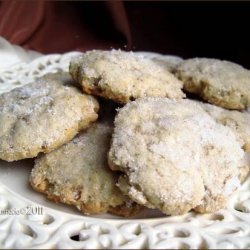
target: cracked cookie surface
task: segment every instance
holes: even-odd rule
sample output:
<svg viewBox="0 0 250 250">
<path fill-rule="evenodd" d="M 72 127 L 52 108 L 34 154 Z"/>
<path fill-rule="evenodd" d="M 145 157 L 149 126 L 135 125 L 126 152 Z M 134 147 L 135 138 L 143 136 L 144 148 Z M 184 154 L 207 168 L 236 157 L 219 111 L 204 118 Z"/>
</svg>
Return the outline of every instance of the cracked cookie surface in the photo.
<svg viewBox="0 0 250 250">
<path fill-rule="evenodd" d="M 97 119 L 97 113 L 99 106 L 95 98 L 82 93 L 80 89 L 72 85 L 72 81 L 69 75 L 64 72 L 59 74 L 50 74 L 43 77 L 34 82 L 13 90 L 7 93 L 2 94 L 0 100 L 0 159 L 8 161 L 13 161 L 28 158 L 33 158 L 42 152 L 47 153 L 60 146 L 70 140 L 81 130 L 89 126 L 89 124 Z"/>
<path fill-rule="evenodd" d="M 180 99 L 185 96 L 181 89 L 182 89 L 183 83 L 176 78 L 173 74 L 169 72 L 163 64 L 160 64 L 135 53 L 115 50 L 109 51 L 103 51 L 93 50 L 85 53 L 80 57 L 73 59 L 70 64 L 70 73 L 77 82 L 82 85 L 83 90 L 87 93 L 104 97 L 123 104 L 140 97 L 151 96 L 155 96 L 166 97 L 176 99 Z"/>
<path fill-rule="evenodd" d="M 233 132 L 228 128 L 218 123 L 194 102 L 187 100 L 176 101 L 165 98 L 143 98 L 127 104 L 120 110 L 115 120 L 115 127 L 108 158 L 111 169 L 124 172 L 118 182 L 119 188 L 134 201 L 151 208 L 157 208 L 169 215 L 183 214 L 193 209 L 202 213 L 215 211 L 224 207 L 231 193 L 239 187 L 241 171 L 244 166 L 244 153 Z"/>
</svg>

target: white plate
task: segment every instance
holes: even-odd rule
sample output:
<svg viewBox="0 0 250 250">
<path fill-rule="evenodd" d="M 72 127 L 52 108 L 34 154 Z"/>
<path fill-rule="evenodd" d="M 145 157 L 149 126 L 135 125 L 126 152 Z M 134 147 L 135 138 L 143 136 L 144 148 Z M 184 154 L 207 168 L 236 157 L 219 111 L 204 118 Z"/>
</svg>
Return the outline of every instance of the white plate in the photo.
<svg viewBox="0 0 250 250">
<path fill-rule="evenodd" d="M 146 210 L 133 219 L 125 219 L 105 214 L 98 216 L 84 216 L 74 208 L 61 204 L 55 204 L 46 200 L 43 195 L 35 192 L 31 189 L 28 183 L 29 174 L 33 164 L 33 159 L 11 163 L 0 161 L 0 214 L 0 248 L 7 248 L 75 248 L 79 249 L 90 248 L 140 249 L 173 248 L 185 249 L 190 248 L 194 249 L 201 248 L 250 248 L 250 177 L 244 184 L 241 189 L 233 195 L 226 210 L 221 210 L 213 214 L 202 215 L 191 213 L 182 216 L 168 217 L 155 210 Z M 50 55 L 40 57 L 29 63 L 22 63 L 6 70 L 0 70 L 0 92 L 8 91 L 13 88 L 27 83 L 49 72 L 55 72 L 59 70 L 67 70 L 70 58 L 78 53 L 73 53 Z M 7 211 L 11 211 L 17 215 L 3 215 Z M 41 211 L 36 209 L 42 206 L 43 214 L 36 214 Z M 28 210 L 29 215 L 25 214 Z"/>
</svg>

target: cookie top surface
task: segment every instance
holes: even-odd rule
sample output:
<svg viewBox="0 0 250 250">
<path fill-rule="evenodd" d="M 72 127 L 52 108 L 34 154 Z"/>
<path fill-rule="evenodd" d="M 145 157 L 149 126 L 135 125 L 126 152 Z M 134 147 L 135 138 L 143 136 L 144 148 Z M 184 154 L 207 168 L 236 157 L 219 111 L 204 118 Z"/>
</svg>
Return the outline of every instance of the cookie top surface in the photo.
<svg viewBox="0 0 250 250">
<path fill-rule="evenodd" d="M 250 71 L 237 64 L 231 62 L 214 59 L 202 58 L 195 58 L 182 61 L 177 67 L 176 72 L 177 77 L 184 82 L 184 89 L 189 92 L 199 94 L 205 100 L 213 104 L 229 109 L 244 109 L 250 106 Z"/>
<path fill-rule="evenodd" d="M 119 112 L 115 120 L 115 127 L 109 154 L 109 165 L 114 170 L 121 170 L 124 174 L 119 180 L 119 186 L 124 193 L 128 194 L 130 198 L 146 206 L 159 209 L 166 214 L 181 214 L 199 206 L 199 211 L 213 211 L 224 206 L 228 196 L 239 184 L 239 168 L 244 154 L 233 132 L 226 127 L 217 123 L 198 105 L 188 100 L 175 101 L 164 98 L 144 98 L 127 104 Z"/>
<path fill-rule="evenodd" d="M 244 148 L 247 152 L 250 152 L 250 113 L 245 111 L 246 112 L 242 112 L 234 110 L 227 110 L 223 108 L 217 107 L 217 106 L 205 103 L 197 102 L 200 106 L 212 116 L 218 122 L 222 124 L 231 128 L 236 135 L 238 139 L 242 144 Z"/>
<path fill-rule="evenodd" d="M 87 127 L 91 122 L 97 119 L 97 111 L 99 107 L 97 101 L 92 97 L 81 93 L 81 90 L 72 85 L 72 81 L 68 74 L 59 73 L 61 74 L 50 74 L 34 82 L 13 90 L 7 93 L 2 94 L 0 100 L 0 158 L 4 160 L 11 161 L 34 157 L 41 152 L 48 152 L 70 140 L 82 129 Z"/>
<path fill-rule="evenodd" d="M 139 97 L 152 96 L 159 96 L 177 99 L 184 97 L 182 90 L 181 91 L 183 83 L 180 81 L 161 64 L 155 62 L 141 55 L 135 55 L 137 53 L 112 50 L 113 51 L 103 51 L 93 50 L 85 53 L 80 57 L 73 59 L 70 64 L 70 72 L 73 78 L 82 85 L 84 92 L 101 96 L 115 101 L 121 103 L 126 103 Z"/>
<path fill-rule="evenodd" d="M 170 72 L 174 71 L 179 63 L 183 61 L 184 60 L 178 57 L 172 56 L 157 56 L 150 59 L 152 60 L 156 63 L 164 67 Z"/>
<path fill-rule="evenodd" d="M 171 72 L 175 69 L 178 64 L 184 60 L 180 57 L 171 55 L 165 55 L 152 52 L 136 52 L 136 55 L 139 55 L 150 59 L 166 68 L 166 70 L 170 71 Z"/>
<path fill-rule="evenodd" d="M 80 133 L 71 141 L 50 153 L 42 156 L 37 159 L 30 178 L 32 186 L 38 191 L 46 193 L 50 198 L 58 200 L 65 203 L 72 204 L 76 206 L 85 213 L 93 214 L 110 211 L 119 214 L 122 207 L 127 210 L 127 214 L 132 213 L 134 208 L 131 201 L 121 193 L 121 191 L 115 186 L 118 178 L 118 174 L 110 170 L 107 164 L 107 153 L 109 149 L 111 136 L 113 127 L 107 123 L 103 123 L 97 122 L 85 131 Z"/>
</svg>

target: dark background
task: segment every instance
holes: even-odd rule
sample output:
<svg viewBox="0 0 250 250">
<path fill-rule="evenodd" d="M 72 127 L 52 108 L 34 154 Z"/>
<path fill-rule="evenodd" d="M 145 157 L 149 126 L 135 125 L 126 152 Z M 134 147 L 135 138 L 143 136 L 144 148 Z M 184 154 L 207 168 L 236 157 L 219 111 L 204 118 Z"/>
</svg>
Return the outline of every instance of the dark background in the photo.
<svg viewBox="0 0 250 250">
<path fill-rule="evenodd" d="M 53 2 L 41 1 L 16 1 L 11 0 L 0 2 L 0 35 L 12 42 L 44 53 L 64 52 L 74 50 L 103 49 L 118 48 L 139 51 L 151 51 L 176 55 L 186 58 L 195 57 L 209 57 L 230 60 L 250 68 L 250 41 L 249 37 L 250 15 L 250 2 L 196 2 L 140 1 L 136 2 L 132 1 L 72 2 L 63 2 L 57 1 Z"/>
</svg>

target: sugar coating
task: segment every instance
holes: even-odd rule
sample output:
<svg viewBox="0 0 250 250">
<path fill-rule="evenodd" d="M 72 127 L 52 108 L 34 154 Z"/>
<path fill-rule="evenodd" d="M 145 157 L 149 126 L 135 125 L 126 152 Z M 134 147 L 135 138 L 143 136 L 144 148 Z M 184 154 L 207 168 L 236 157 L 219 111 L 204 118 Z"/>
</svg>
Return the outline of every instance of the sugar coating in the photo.
<svg viewBox="0 0 250 250">
<path fill-rule="evenodd" d="M 113 129 L 108 123 L 101 123 L 97 122 L 86 131 L 80 133 L 71 141 L 50 153 L 42 156 L 37 159 L 31 174 L 30 181 L 35 190 L 45 193 L 50 199 L 73 205 L 83 212 L 89 214 L 103 213 L 109 211 L 116 214 L 129 215 L 137 211 L 139 206 L 132 202 L 129 198 L 122 194 L 120 190 L 115 186 L 118 178 L 118 174 L 110 170 L 107 164 L 107 153 L 109 149 L 111 136 Z"/>
<path fill-rule="evenodd" d="M 82 56 L 75 58 L 71 61 L 69 71 L 73 78 L 82 85 L 84 92 L 104 97 L 123 104 L 140 97 L 151 96 L 159 96 L 179 99 L 184 97 L 182 90 L 183 83 L 177 79 L 174 75 L 167 70 L 164 65 L 157 63 L 150 59 L 132 52 L 126 52 L 118 50 L 104 51 L 95 50 L 84 53 Z"/>
<path fill-rule="evenodd" d="M 179 63 L 183 61 L 183 59 L 177 57 L 171 56 L 161 56 L 157 57 L 157 56 L 150 59 L 155 62 L 157 64 L 162 66 L 167 70 L 170 72 L 176 71 L 175 70 L 176 68 Z"/>
<path fill-rule="evenodd" d="M 205 100 L 211 103 L 224 108 L 242 110 L 250 106 L 250 71 L 237 64 L 231 62 L 218 60 L 219 59 L 197 58 L 185 60 L 178 65 L 175 73 L 178 78 L 184 82 L 184 89 L 189 92 L 198 94 Z"/>
<path fill-rule="evenodd" d="M 152 60 L 158 64 L 161 64 L 167 70 L 171 72 L 175 70 L 177 65 L 184 60 L 180 57 L 171 55 L 164 55 L 156 53 L 150 52 L 136 52 L 136 54 Z"/>
<path fill-rule="evenodd" d="M 245 151 L 250 152 L 250 113 L 245 111 L 246 112 L 242 112 L 234 110 L 228 110 L 210 104 L 199 102 L 197 102 L 202 108 L 218 122 L 222 124 L 231 128 L 236 135 L 239 141 L 240 142 L 241 142 L 243 146 Z"/>
<path fill-rule="evenodd" d="M 8 161 L 13 161 L 37 156 L 41 152 L 49 152 L 73 138 L 79 131 L 87 127 L 89 124 L 97 119 L 98 104 L 95 98 L 81 93 L 81 90 L 72 85 L 72 81 L 67 73 L 61 73 L 59 74 L 50 74 L 34 82 L 13 90 L 7 93 L 2 94 L 0 100 L 0 159 Z"/>
<path fill-rule="evenodd" d="M 173 215 L 187 213 L 191 208 L 201 212 L 211 212 L 224 207 L 229 196 L 239 185 L 240 170 L 244 153 L 233 132 L 228 128 L 219 124 L 198 105 L 190 100 L 172 100 L 165 98 L 143 98 L 129 103 L 119 110 L 115 120 L 115 127 L 108 158 L 111 169 L 123 171 L 123 175 L 119 179 L 118 184 L 121 190 L 133 200 L 150 208 L 157 208 L 167 214 Z"/>
</svg>

